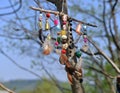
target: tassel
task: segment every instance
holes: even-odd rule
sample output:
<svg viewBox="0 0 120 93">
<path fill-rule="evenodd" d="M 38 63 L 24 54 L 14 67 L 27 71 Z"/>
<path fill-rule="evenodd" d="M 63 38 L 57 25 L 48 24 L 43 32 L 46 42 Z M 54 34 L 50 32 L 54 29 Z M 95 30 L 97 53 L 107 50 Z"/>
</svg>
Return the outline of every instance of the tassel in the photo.
<svg viewBox="0 0 120 93">
<path fill-rule="evenodd" d="M 42 36 L 42 29 L 40 29 L 39 32 L 39 39 L 43 44 L 44 42 Z"/>
</svg>

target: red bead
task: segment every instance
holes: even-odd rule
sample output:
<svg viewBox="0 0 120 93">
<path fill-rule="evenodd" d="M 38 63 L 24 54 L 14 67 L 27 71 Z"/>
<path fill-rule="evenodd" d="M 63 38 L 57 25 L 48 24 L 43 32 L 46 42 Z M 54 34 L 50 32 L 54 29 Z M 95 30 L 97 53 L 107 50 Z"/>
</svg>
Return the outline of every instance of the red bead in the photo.
<svg viewBox="0 0 120 93">
<path fill-rule="evenodd" d="M 64 20 L 63 25 L 66 25 L 67 22 L 65 21 Z"/>
<path fill-rule="evenodd" d="M 66 54 L 66 50 L 64 49 L 62 49 L 61 52 L 62 54 Z"/>
<path fill-rule="evenodd" d="M 50 13 L 46 13 L 46 17 L 49 18 L 50 18 L 51 14 L 50 16 Z"/>
</svg>

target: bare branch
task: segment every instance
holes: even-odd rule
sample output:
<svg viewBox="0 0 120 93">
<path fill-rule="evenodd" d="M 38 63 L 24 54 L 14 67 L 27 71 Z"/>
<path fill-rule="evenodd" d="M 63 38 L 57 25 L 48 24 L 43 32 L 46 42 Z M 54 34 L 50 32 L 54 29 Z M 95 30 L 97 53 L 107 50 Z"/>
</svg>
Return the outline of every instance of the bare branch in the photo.
<svg viewBox="0 0 120 93">
<path fill-rule="evenodd" d="M 30 8 L 34 10 L 43 12 L 48 13 L 54 14 L 62 16 L 65 14 L 62 12 L 55 11 L 42 9 L 43 8 L 30 7 Z M 83 24 L 94 27 L 98 27 L 96 25 L 84 22 L 76 19 L 68 16 L 68 18 L 71 18 L 72 20 L 80 23 Z"/>
<path fill-rule="evenodd" d="M 7 91 L 7 92 L 11 93 L 15 93 L 15 92 L 11 90 L 6 87 L 1 83 L 0 82 L 0 87 Z"/>
<path fill-rule="evenodd" d="M 94 46 L 98 51 L 99 52 L 100 52 L 103 57 L 109 62 L 116 71 L 120 74 L 120 70 L 114 62 L 101 50 L 94 42 L 89 39 L 89 42 L 93 44 Z"/>
</svg>

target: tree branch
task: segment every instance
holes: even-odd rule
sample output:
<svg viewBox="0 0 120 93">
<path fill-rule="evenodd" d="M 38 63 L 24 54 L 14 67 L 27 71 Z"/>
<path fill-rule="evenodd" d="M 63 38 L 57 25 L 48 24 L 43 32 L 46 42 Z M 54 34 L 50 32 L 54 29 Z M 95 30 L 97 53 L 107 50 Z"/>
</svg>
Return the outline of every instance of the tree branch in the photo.
<svg viewBox="0 0 120 93">
<path fill-rule="evenodd" d="M 7 92 L 11 93 L 15 93 L 15 92 L 11 90 L 6 87 L 1 83 L 0 82 L 0 87 L 7 91 Z"/>
<path fill-rule="evenodd" d="M 101 50 L 94 42 L 89 39 L 89 42 L 93 44 L 94 46 L 98 51 L 99 52 L 100 52 L 103 57 L 108 61 L 117 72 L 118 73 L 120 74 L 120 70 L 114 62 Z"/>
<path fill-rule="evenodd" d="M 65 14 L 62 12 L 55 11 L 42 9 L 43 8 L 30 7 L 32 9 L 37 11 L 41 11 L 41 12 L 54 14 L 62 16 Z M 71 18 L 72 20 L 80 23 L 83 24 L 94 27 L 98 27 L 96 25 L 84 22 L 76 19 L 68 16 L 68 18 Z"/>
</svg>

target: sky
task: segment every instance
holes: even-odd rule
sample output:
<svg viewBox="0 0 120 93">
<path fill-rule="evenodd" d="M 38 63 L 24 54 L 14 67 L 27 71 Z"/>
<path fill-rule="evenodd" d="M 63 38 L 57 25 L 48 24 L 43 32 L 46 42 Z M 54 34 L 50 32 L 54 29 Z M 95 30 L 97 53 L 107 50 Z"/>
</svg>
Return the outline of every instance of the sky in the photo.
<svg viewBox="0 0 120 93">
<path fill-rule="evenodd" d="M 0 53 L 0 81 L 7 81 L 11 80 L 24 79 L 37 79 L 39 78 L 34 75 L 19 68 L 8 59 L 7 57 Z M 44 71 L 38 71 L 34 69 L 32 69 L 30 68 L 31 64 L 31 59 L 30 57 L 23 54 L 24 55 L 22 55 L 18 53 L 16 53 L 16 50 L 12 50 L 11 48 L 11 51 L 9 51 L 1 45 L 4 44 L 2 45 L 6 44 L 5 41 L 6 43 L 6 39 L 2 37 L 0 37 L 0 43 L 1 43 L 0 47 L 3 51 L 4 50 L 5 53 L 14 60 L 20 65 L 26 68 L 31 70 L 36 73 L 37 73 L 41 76 L 43 76 L 47 77 Z M 53 70 L 51 70 L 52 72 L 56 77 L 57 78 L 62 81 L 65 81 L 66 79 L 67 78 L 62 76 L 64 72 L 64 76 L 65 75 L 65 71 L 60 72 L 58 69 L 59 72 L 57 72 Z M 10 0 L 0 0 L 0 9 L 3 7 L 9 6 L 9 2 L 8 1 Z M 0 10 L 0 15 L 2 13 L 4 13 L 12 10 Z M 5 25 L 5 22 L 4 22 L 0 20 L 0 22 L 3 24 L 0 24 L 0 28 L 1 27 Z M 54 65 L 53 64 L 53 68 L 54 66 L 58 67 L 55 65 L 60 64 L 58 63 Z M 10 18 L 12 17 L 6 16 L 6 18 Z M 1 34 L 3 34 L 1 30 L 0 33 Z"/>
<path fill-rule="evenodd" d="M 39 78 L 35 76 L 30 73 L 23 70 L 14 65 L 10 60 L 0 53 L 0 81 L 6 81 L 20 79 L 37 79 Z M 3 43 L 1 44 L 0 44 L 0 48 L 5 51 L 6 55 L 7 53 L 8 55 L 9 56 L 19 64 L 24 67 L 29 69 L 37 73 L 42 76 L 46 76 L 44 72 L 42 71 L 40 71 L 34 70 L 30 68 L 31 64 L 32 57 L 31 59 L 30 57 L 23 54 L 23 56 L 21 53 L 21 55 L 18 53 L 16 53 L 16 50 L 9 49 L 12 51 L 9 51 L 3 47 L 2 48 L 2 44 L 6 44 L 5 41 L 6 43 L 5 39 L 0 37 L 0 43 Z M 51 67 L 50 69 L 51 71 L 56 77 L 57 78 L 62 81 L 66 81 L 67 80 L 66 73 L 64 70 L 60 71 L 62 70 L 60 69 L 64 69 L 64 66 L 62 66 L 58 63 L 54 63 L 54 65 L 49 66 Z M 1 7 L 4 7 L 9 5 L 9 2 L 8 1 L 10 0 L 0 0 L 0 8 L 1 10 Z M 0 23 L 3 23 L 1 24 L 0 25 L 1 28 L 4 24 L 5 26 L 5 22 L 4 22 L 0 20 Z M 6 11 L 0 10 L 0 12 L 0 14 L 7 11 L 9 11 L 11 10 L 6 10 Z M 11 18 L 11 16 L 9 17 L 10 16 L 6 16 L 6 20 L 7 18 Z M 90 4 L 90 0 L 86 0 L 88 4 L 89 2 Z M 79 16 L 78 14 L 77 18 L 81 18 L 80 14 Z M 2 34 L 1 29 L 0 30 L 0 34 Z M 35 6 L 33 5 L 35 4 L 31 3 L 32 6 Z M 96 1 L 95 3 L 94 1 L 95 5 L 97 5 Z M 49 65 L 45 63 L 43 63 L 46 65 Z M 30 0 L 28 1 L 32 1 L 34 0 Z M 56 67 L 57 69 L 57 70 L 55 69 Z M 77 0 L 79 1 L 81 0 Z M 88 8 L 87 6 L 86 8 Z M 93 29 L 95 29 L 94 27 Z M 41 61 L 40 59 L 39 61 Z"/>
</svg>

